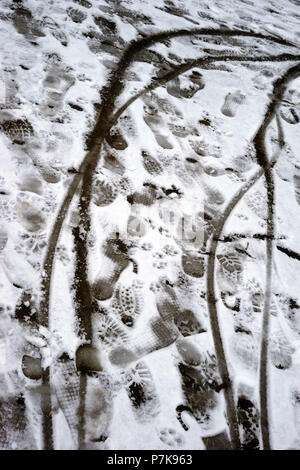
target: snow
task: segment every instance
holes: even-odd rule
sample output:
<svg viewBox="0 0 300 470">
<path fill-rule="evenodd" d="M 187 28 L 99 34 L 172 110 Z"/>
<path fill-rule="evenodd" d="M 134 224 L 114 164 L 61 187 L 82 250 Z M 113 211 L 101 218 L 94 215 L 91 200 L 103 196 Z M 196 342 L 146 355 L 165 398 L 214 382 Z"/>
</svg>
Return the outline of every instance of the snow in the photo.
<svg viewBox="0 0 300 470">
<path fill-rule="evenodd" d="M 260 38 L 197 35 L 168 38 L 138 53 L 125 72 L 121 94 L 116 99 L 114 112 L 143 91 L 120 116 L 101 147 L 92 187 L 90 210 L 91 229 L 87 236 L 87 266 L 87 278 L 94 303 L 89 311 L 93 332 L 88 340 L 96 350 L 101 369 L 97 369 L 90 349 L 85 358 L 89 365 L 86 393 L 86 449 L 207 449 L 206 438 L 230 433 L 225 418 L 227 406 L 214 343 L 206 280 L 212 232 L 235 195 L 259 169 L 252 140 L 261 125 L 272 96 L 274 83 L 292 66 L 299 64 L 300 35 L 299 31 L 300 5 L 297 1 L 209 1 L 78 0 L 74 1 L 2 0 L 0 10 L 0 168 L 0 287 L 1 291 L 0 314 L 0 449 L 43 448 L 40 394 L 42 379 L 34 380 L 24 374 L 23 356 L 30 356 L 50 368 L 54 449 L 77 449 L 76 427 L 79 385 L 78 348 L 85 343 L 85 333 L 78 317 L 77 298 L 83 293 L 76 266 L 75 228 L 79 225 L 80 238 L 85 239 L 85 229 L 80 221 L 79 204 L 81 185 L 77 187 L 62 223 L 55 250 L 49 292 L 48 325 L 39 326 L 47 268 L 44 262 L 60 208 L 89 150 L 87 138 L 100 114 L 106 87 L 125 48 L 133 41 L 160 32 L 182 29 L 211 28 L 251 31 L 291 42 L 287 45 Z M 266 134 L 268 159 L 278 158 L 273 170 L 275 190 L 275 225 L 268 367 L 270 436 L 272 449 L 300 449 L 300 396 L 298 259 L 287 255 L 278 246 L 299 254 L 299 197 L 300 77 L 289 83 Z M 242 446 L 263 446 L 259 426 L 260 404 L 259 367 L 266 272 L 267 191 L 263 175 L 233 209 L 223 228 L 217 249 L 215 273 L 218 319 L 236 407 L 242 398 L 252 403 L 252 419 L 238 408 Z M 149 93 L 145 87 L 185 61 L 228 55 L 228 60 L 201 63 Z M 294 61 L 231 61 L 230 56 L 265 57 L 294 54 Z M 127 253 L 114 253 L 110 243 L 114 236 L 127 243 Z M 278 120 L 283 129 L 284 145 L 279 147 Z M 195 378 L 195 385 L 187 385 L 186 369 Z M 180 405 L 186 406 L 181 417 L 187 428 L 177 419 Z M 195 363 L 188 363 L 188 351 L 194 356 Z M 183 266 L 184 255 L 190 264 Z M 137 388 L 142 397 L 138 404 Z M 231 308 L 237 300 L 239 309 Z"/>
</svg>

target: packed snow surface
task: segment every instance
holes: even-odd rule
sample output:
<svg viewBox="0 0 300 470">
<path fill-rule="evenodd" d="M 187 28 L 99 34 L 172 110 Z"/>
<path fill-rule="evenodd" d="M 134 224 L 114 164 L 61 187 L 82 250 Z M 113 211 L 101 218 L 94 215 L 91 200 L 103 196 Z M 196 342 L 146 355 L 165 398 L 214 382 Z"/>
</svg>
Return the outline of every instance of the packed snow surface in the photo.
<svg viewBox="0 0 300 470">
<path fill-rule="evenodd" d="M 296 0 L 124 0 L 0 0 L 0 218 L 0 449 L 259 449 L 300 449 L 300 332 L 299 249 L 300 216 L 300 2 Z"/>
</svg>

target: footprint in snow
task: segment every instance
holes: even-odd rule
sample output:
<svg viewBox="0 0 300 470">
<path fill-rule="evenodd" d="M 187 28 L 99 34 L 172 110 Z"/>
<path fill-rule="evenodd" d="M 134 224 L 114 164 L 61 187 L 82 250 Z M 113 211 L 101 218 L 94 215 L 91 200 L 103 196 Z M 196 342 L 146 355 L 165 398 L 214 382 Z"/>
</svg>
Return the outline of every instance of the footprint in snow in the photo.
<svg viewBox="0 0 300 470">
<path fill-rule="evenodd" d="M 78 372 L 75 365 L 75 361 L 70 358 L 67 354 L 63 354 L 53 365 L 52 369 L 52 382 L 57 398 L 60 407 L 67 421 L 75 446 L 78 442 L 78 410 L 80 402 L 80 380 Z"/>
<path fill-rule="evenodd" d="M 205 270 L 205 266 L 204 257 L 199 255 L 198 253 L 186 253 L 182 255 L 182 267 L 184 272 L 190 276 L 197 278 L 203 277 Z"/>
<path fill-rule="evenodd" d="M 160 402 L 154 383 L 152 375 L 145 363 L 140 362 L 126 373 L 125 376 L 125 386 L 131 405 L 132 410 L 136 420 L 142 423 L 148 422 L 160 413 Z"/>
<path fill-rule="evenodd" d="M 177 350 L 181 357 L 181 359 L 186 365 L 191 366 L 199 366 L 201 362 L 202 359 L 200 350 L 188 339 L 190 338 L 186 338 L 182 339 L 177 339 L 176 344 Z"/>
<path fill-rule="evenodd" d="M 115 128 L 111 129 L 109 133 L 108 133 L 106 137 L 106 141 L 113 149 L 118 150 L 125 150 L 128 146 L 128 144 L 121 132 L 116 126 Z"/>
<path fill-rule="evenodd" d="M 231 340 L 231 350 L 236 357 L 236 361 L 246 370 L 256 371 L 258 366 L 258 348 L 255 340 L 252 335 L 243 332 L 239 332 L 234 334 Z"/>
<path fill-rule="evenodd" d="M 159 439 L 165 444 L 170 447 L 176 448 L 181 447 L 184 443 L 183 435 L 172 428 L 164 428 L 159 431 Z"/>
<path fill-rule="evenodd" d="M 141 313 L 143 304 L 143 298 L 140 290 L 141 286 L 136 284 L 135 282 L 130 285 L 124 285 L 120 284 L 116 287 L 113 298 L 112 303 L 112 309 L 115 314 L 121 319 L 122 323 L 129 327 L 133 327 L 136 319 Z"/>
<path fill-rule="evenodd" d="M 23 34 L 26 38 L 31 39 L 38 37 L 44 37 L 45 35 L 42 30 L 42 26 L 41 22 L 33 17 L 31 11 L 28 9 L 23 7 L 19 7 L 15 9 L 13 17 L 13 22 L 14 26 L 19 34 Z"/>
<path fill-rule="evenodd" d="M 34 135 L 34 130 L 30 122 L 26 119 L 4 119 L 0 124 L 0 129 L 5 135 L 11 139 L 13 143 L 22 144 L 29 138 Z"/>
<path fill-rule="evenodd" d="M 114 155 L 112 152 L 106 152 L 104 158 L 103 167 L 111 171 L 112 172 L 121 176 L 123 175 L 125 171 L 125 167 L 124 166 L 120 160 L 116 155 L 116 151 Z M 115 140 L 113 145 L 118 145 Z M 127 147 L 127 142 L 126 145 Z"/>
<path fill-rule="evenodd" d="M 74 77 L 68 72 L 60 69 L 54 66 L 51 71 L 48 72 L 43 82 L 43 91 L 42 89 L 43 96 L 41 108 L 44 113 L 50 116 L 54 116 L 62 110 L 64 102 L 65 94 L 69 89 L 75 82 Z"/>
<path fill-rule="evenodd" d="M 235 117 L 235 116 L 240 105 L 241 105 L 245 102 L 246 98 L 246 96 L 238 90 L 232 93 L 231 92 L 226 95 L 221 111 L 225 116 L 230 117 Z"/>
<path fill-rule="evenodd" d="M 128 252 L 129 247 L 119 238 L 113 238 L 107 240 L 104 247 L 104 253 L 107 264 L 107 271 L 102 267 L 92 287 L 92 291 L 95 298 L 99 300 L 106 300 L 112 297 L 114 291 L 114 287 L 124 269 L 128 266 L 130 259 Z"/>
<path fill-rule="evenodd" d="M 184 98 L 189 99 L 193 97 L 198 91 L 202 90 L 205 86 L 202 76 L 199 72 L 193 71 L 188 77 L 190 83 L 188 85 L 184 85 L 179 77 L 176 78 L 170 81 L 167 86 L 167 92 L 172 96 L 179 98 Z"/>
<path fill-rule="evenodd" d="M 169 140 L 167 135 L 167 131 L 164 132 L 165 124 L 163 119 L 158 114 L 158 110 L 156 107 L 147 105 L 149 106 L 144 106 L 144 120 L 153 133 L 158 145 L 164 149 L 173 149 L 173 144 Z"/>
<path fill-rule="evenodd" d="M 207 431 L 213 422 L 212 415 L 213 410 L 219 405 L 219 397 L 214 388 L 218 386 L 215 378 L 216 374 L 216 364 L 209 360 L 203 363 L 203 360 L 199 366 L 189 366 L 181 362 L 178 365 L 179 370 L 181 377 L 182 387 L 182 391 L 185 397 L 185 402 L 182 406 L 182 409 L 190 410 L 197 422 Z M 181 415 L 177 417 L 181 423 L 180 417 L 182 420 Z M 188 430 L 186 428 L 183 423 L 184 430 Z"/>
<path fill-rule="evenodd" d="M 67 14 L 71 19 L 74 23 L 78 23 L 80 24 L 87 18 L 87 14 L 81 10 L 70 7 L 67 10 Z"/>
<path fill-rule="evenodd" d="M 107 374 L 96 372 L 87 376 L 87 383 L 85 397 L 84 420 L 85 418 L 86 444 L 87 448 L 91 447 L 93 449 L 98 444 L 102 448 L 110 433 L 110 427 L 112 422 L 113 412 L 113 387 Z"/>
<path fill-rule="evenodd" d="M 270 359 L 272 364 L 278 369 L 284 370 L 290 368 L 292 364 L 293 348 L 286 338 L 284 334 L 281 330 L 274 332 L 270 341 Z"/>
<path fill-rule="evenodd" d="M 16 212 L 20 222 L 27 231 L 31 232 L 35 232 L 43 230 L 45 226 L 47 213 L 48 210 L 44 199 L 33 193 L 27 192 L 20 192 L 17 197 L 16 208 Z"/>
<path fill-rule="evenodd" d="M 175 324 L 179 331 L 183 337 L 187 337 L 201 333 L 205 331 L 204 327 L 203 326 L 198 320 L 196 316 L 192 310 L 186 309 L 181 311 L 179 316 L 175 316 L 174 319 Z"/>
<path fill-rule="evenodd" d="M 42 23 L 43 29 L 48 30 L 56 40 L 60 42 L 63 46 L 67 46 L 68 42 L 66 34 L 62 30 L 59 26 L 52 18 L 48 16 L 44 16 L 42 19 Z"/>
<path fill-rule="evenodd" d="M 242 449 L 247 450 L 259 450 L 259 416 L 257 408 L 253 399 L 253 391 L 246 387 L 241 383 L 239 387 L 237 407 L 238 418 L 241 430 L 241 439 Z"/>
<path fill-rule="evenodd" d="M 148 173 L 153 176 L 153 175 L 157 175 L 163 172 L 163 169 L 159 162 L 152 156 L 146 151 L 142 151 L 143 166 Z"/>
<path fill-rule="evenodd" d="M 35 193 L 40 196 L 43 194 L 43 184 L 38 172 L 34 172 L 31 168 L 30 170 L 26 170 L 20 175 L 20 179 L 18 183 L 19 190 L 23 192 L 30 192 Z"/>
<path fill-rule="evenodd" d="M 177 137 L 182 138 L 186 137 L 190 134 L 190 130 L 180 122 L 182 121 L 178 119 L 172 119 L 172 122 L 168 123 L 168 126 L 173 135 L 174 135 Z"/>
<path fill-rule="evenodd" d="M 101 343 L 100 350 L 104 350 L 110 352 L 116 349 L 125 348 L 129 343 L 129 338 L 125 329 L 124 325 L 117 319 L 111 317 L 105 310 L 101 309 L 94 317 L 93 322 L 94 328 L 96 335 L 97 340 Z"/>
<path fill-rule="evenodd" d="M 118 188 L 108 180 L 98 179 L 94 183 L 93 187 L 92 200 L 95 205 L 99 207 L 103 207 L 108 205 L 114 202 L 114 201 L 118 195 Z"/>
</svg>

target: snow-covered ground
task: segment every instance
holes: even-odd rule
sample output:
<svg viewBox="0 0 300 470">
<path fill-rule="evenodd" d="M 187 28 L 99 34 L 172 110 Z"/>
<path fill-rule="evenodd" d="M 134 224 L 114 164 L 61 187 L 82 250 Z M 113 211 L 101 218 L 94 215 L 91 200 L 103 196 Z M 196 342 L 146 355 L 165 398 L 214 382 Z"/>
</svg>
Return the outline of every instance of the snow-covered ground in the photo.
<svg viewBox="0 0 300 470">
<path fill-rule="evenodd" d="M 300 2 L 296 0 L 124 0 L 1 0 L 0 11 L 0 218 L 0 449 L 211 449 L 246 448 L 300 449 L 300 301 L 298 277 L 300 216 Z"/>
</svg>

